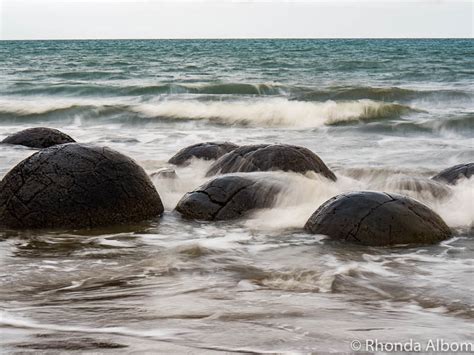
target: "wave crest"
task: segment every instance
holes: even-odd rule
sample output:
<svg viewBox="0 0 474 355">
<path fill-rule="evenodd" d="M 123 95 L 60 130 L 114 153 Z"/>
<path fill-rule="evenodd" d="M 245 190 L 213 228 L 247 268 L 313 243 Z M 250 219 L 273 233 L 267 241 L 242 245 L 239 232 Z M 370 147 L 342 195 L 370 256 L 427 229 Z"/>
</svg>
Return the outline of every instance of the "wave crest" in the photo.
<svg viewBox="0 0 474 355">
<path fill-rule="evenodd" d="M 272 100 L 224 102 L 166 101 L 155 104 L 145 104 L 132 108 L 137 112 L 150 117 L 175 119 L 206 120 L 216 123 L 232 125 L 243 125 L 269 127 L 315 128 L 324 125 L 330 125 L 393 118 L 416 110 L 407 106 L 397 104 L 380 102 L 368 100 L 342 101 L 344 102 L 328 101 L 320 103 L 313 102 L 291 101 L 281 98 Z"/>
<path fill-rule="evenodd" d="M 167 100 L 144 103 L 118 103 L 118 100 L 73 100 L 15 101 L 0 102 L 0 118 L 7 119 L 30 118 L 67 118 L 78 114 L 87 118 L 97 118 L 109 115 L 134 114 L 143 118 L 154 119 L 181 120 L 206 120 L 212 123 L 227 125 L 241 125 L 263 127 L 314 128 L 326 125 L 334 125 L 393 118 L 397 118 L 404 114 L 417 111 L 411 107 L 398 104 L 380 102 L 369 100 L 339 101 L 313 102 L 294 101 L 282 98 L 230 101 Z"/>
<path fill-rule="evenodd" d="M 99 82 L 92 81 L 96 73 L 99 80 L 104 75 L 109 75 L 113 73 L 97 73 L 91 72 L 77 73 L 61 73 L 68 79 L 88 80 L 89 81 L 62 82 L 51 84 L 44 84 L 33 82 L 26 82 L 16 83 L 4 89 L 4 95 L 13 95 L 30 96 L 34 95 L 96 97 L 129 97 L 161 95 L 190 95 L 223 96 L 229 95 L 238 96 L 283 96 L 294 100 L 301 101 L 352 100 L 368 99 L 378 101 L 407 103 L 416 100 L 428 101 L 437 103 L 441 101 L 456 102 L 472 102 L 473 92 L 455 89 L 415 89 L 395 87 L 349 86 L 337 86 L 322 88 L 312 86 L 290 85 L 274 82 L 253 83 L 249 82 L 214 82 L 206 83 L 198 82 L 194 83 L 184 82 L 162 83 L 146 82 L 139 85 L 129 82 L 117 82 L 113 81 Z"/>
</svg>

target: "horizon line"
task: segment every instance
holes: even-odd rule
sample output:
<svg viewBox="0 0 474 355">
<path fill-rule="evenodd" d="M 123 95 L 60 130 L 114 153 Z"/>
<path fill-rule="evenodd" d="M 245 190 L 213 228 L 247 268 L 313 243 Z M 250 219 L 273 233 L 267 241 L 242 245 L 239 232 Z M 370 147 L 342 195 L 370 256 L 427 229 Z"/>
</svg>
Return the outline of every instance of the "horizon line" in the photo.
<svg viewBox="0 0 474 355">
<path fill-rule="evenodd" d="M 158 38 L 156 38 L 38 38 L 30 39 L 26 38 L 16 39 L 4 39 L 0 38 L 0 42 L 7 41 L 82 41 L 86 40 L 105 41 L 116 40 L 114 41 L 127 40 L 421 40 L 444 39 L 449 40 L 449 39 L 472 40 L 474 39 L 474 37 L 198 37 L 194 38 L 190 37 L 172 37 L 164 38 L 166 37 Z"/>
</svg>

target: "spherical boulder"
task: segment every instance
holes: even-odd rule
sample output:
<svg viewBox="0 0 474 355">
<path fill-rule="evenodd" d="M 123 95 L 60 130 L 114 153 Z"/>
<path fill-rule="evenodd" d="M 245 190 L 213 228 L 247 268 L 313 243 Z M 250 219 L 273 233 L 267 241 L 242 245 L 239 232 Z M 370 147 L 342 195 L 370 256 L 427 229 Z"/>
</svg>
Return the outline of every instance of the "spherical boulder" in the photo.
<svg viewBox="0 0 474 355">
<path fill-rule="evenodd" d="M 452 235 L 449 228 L 439 215 L 421 203 L 411 198 L 401 195 L 367 191 L 340 194 L 327 201 L 316 210 L 306 223 L 305 229 L 311 233 L 326 235 L 333 239 L 349 241 L 372 246 L 382 246 L 400 244 L 426 244 L 435 243 L 447 239 Z"/>
<path fill-rule="evenodd" d="M 438 174 L 432 177 L 433 180 L 449 184 L 454 185 L 461 179 L 465 178 L 469 179 L 474 173 L 474 163 L 468 163 L 464 164 L 460 164 L 446 169 L 442 171 Z"/>
<path fill-rule="evenodd" d="M 58 130 L 50 128 L 42 127 L 34 127 L 36 128 L 31 128 L 20 131 L 5 138 L 1 143 L 16 145 L 20 145 L 32 148 L 39 148 L 41 149 L 60 144 L 71 143 L 76 142 L 70 136 Z"/>
<path fill-rule="evenodd" d="M 336 181 L 336 177 L 333 172 L 329 169 L 319 157 L 307 148 L 297 146 L 280 144 L 262 144 L 260 145 L 249 145 L 238 148 L 226 154 L 213 163 L 207 172 L 207 176 L 239 172 L 270 171 L 274 170 L 291 171 L 303 174 L 310 171 L 320 174 L 331 180 Z"/>
<path fill-rule="evenodd" d="M 217 177 L 201 186 L 195 190 L 186 194 L 178 203 L 176 209 L 184 218 L 203 220 L 226 220 L 239 218 L 249 213 L 250 211 L 261 208 L 271 207 L 277 195 L 282 190 L 282 185 L 278 180 L 273 180 L 269 177 L 263 178 L 264 177 L 257 178 L 251 174 L 231 174 Z"/>
<path fill-rule="evenodd" d="M 69 143 L 44 149 L 23 160 L 8 173 L 0 183 L 0 226 L 15 229 L 46 228 L 84 228 L 136 222 L 158 216 L 164 211 L 161 199 L 144 170 L 133 160 L 109 148 L 73 143 Z"/>
<path fill-rule="evenodd" d="M 186 147 L 181 150 L 172 157 L 168 162 L 175 165 L 187 165 L 192 158 L 196 158 L 206 160 L 215 160 L 219 158 L 223 155 L 238 148 L 238 146 L 232 143 L 228 142 L 207 142 L 203 143 L 200 143 Z"/>
</svg>

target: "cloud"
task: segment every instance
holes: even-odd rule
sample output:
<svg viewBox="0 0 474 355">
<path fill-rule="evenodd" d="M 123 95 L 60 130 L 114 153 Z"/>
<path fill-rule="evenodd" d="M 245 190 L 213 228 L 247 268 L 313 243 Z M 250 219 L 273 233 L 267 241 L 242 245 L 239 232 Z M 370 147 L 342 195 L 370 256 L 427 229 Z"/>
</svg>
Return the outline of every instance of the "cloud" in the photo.
<svg viewBox="0 0 474 355">
<path fill-rule="evenodd" d="M 222 0 L 218 2 L 195 0 L 178 1 L 164 0 L 21 0 L 3 0 L 0 10 L 1 28 L 0 39 L 60 39 L 97 38 L 240 38 L 259 37 L 296 38 L 382 37 L 473 37 L 473 3 L 468 1 L 416 1 L 412 0 L 358 1 L 353 0 L 335 1 L 319 1 L 315 0 L 297 1 L 286 0 L 248 1 Z"/>
</svg>

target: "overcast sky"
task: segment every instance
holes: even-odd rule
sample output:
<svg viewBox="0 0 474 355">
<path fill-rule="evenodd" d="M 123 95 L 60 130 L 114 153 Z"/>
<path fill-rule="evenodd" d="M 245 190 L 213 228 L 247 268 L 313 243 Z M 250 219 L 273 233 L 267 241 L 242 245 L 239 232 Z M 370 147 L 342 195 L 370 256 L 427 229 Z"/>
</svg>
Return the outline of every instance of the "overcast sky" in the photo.
<svg viewBox="0 0 474 355">
<path fill-rule="evenodd" d="M 178 38 L 317 38 L 354 37 L 473 37 L 473 1 L 446 0 L 418 1 L 412 0 L 396 1 L 392 0 L 366 1 L 343 0 L 321 1 L 316 0 L 296 1 L 289 0 L 245 1 L 226 0 L 216 1 L 190 0 L 184 1 L 146 0 L 0 0 L 0 39 L 41 39 Z"/>
</svg>

